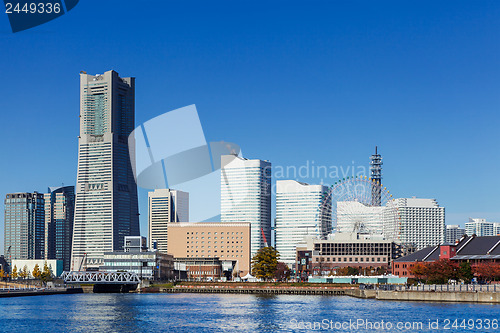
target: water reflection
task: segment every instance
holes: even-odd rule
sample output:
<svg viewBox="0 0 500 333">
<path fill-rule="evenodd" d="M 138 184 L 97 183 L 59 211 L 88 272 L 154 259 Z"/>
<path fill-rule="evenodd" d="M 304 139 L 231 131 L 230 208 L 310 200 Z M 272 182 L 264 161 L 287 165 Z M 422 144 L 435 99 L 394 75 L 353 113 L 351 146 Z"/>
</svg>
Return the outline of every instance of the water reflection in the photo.
<svg viewBox="0 0 500 333">
<path fill-rule="evenodd" d="M 323 320 L 337 322 L 361 319 L 375 321 L 420 321 L 426 323 L 430 320 L 450 318 L 492 319 L 499 315 L 499 305 L 477 304 L 453 304 L 398 302 L 367 300 L 338 296 L 276 295 L 163 294 L 83 294 L 81 295 L 59 295 L 0 299 L 0 331 L 67 332 L 163 332 L 167 331 L 178 332 L 295 332 L 308 330 L 297 330 L 293 323 L 321 322 Z"/>
</svg>

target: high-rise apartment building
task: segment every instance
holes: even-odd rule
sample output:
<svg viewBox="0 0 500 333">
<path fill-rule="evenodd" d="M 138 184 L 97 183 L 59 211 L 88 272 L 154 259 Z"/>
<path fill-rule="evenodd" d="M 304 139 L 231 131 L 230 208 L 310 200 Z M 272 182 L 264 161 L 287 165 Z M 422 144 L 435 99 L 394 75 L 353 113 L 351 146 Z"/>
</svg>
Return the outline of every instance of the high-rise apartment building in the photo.
<svg viewBox="0 0 500 333">
<path fill-rule="evenodd" d="M 135 78 L 121 78 L 116 71 L 108 71 L 101 75 L 88 75 L 84 72 L 80 74 L 80 127 L 75 209 L 72 255 L 72 269 L 89 268 L 95 269 L 102 265 L 104 252 L 123 251 L 124 236 L 139 235 L 137 189 L 131 165 L 136 161 L 133 153 L 131 157 L 128 151 L 135 152 L 135 144 L 133 139 L 129 140 L 129 135 L 134 128 L 135 106 Z"/>
<path fill-rule="evenodd" d="M 253 257 L 260 248 L 264 247 L 266 243 L 270 247 L 271 237 L 271 162 L 255 159 L 251 160 L 232 155 L 222 155 L 221 160 L 221 222 L 248 222 L 251 226 L 251 257 Z"/>
<path fill-rule="evenodd" d="M 466 233 L 465 229 L 460 227 L 459 225 L 446 225 L 446 243 L 450 243 L 455 244 L 456 241 L 463 237 Z"/>
<path fill-rule="evenodd" d="M 399 236 L 395 240 L 399 241 L 403 244 L 412 244 L 418 250 L 428 246 L 435 246 L 441 244 L 445 241 L 445 208 L 439 206 L 435 199 L 411 198 L 401 198 L 395 199 L 394 204 L 397 210 L 399 222 Z"/>
<path fill-rule="evenodd" d="M 63 261 L 63 269 L 66 271 L 70 270 L 72 238 L 73 234 L 74 204 L 75 199 L 74 186 L 62 186 L 58 187 L 48 187 L 48 193 L 44 193 L 45 203 L 45 259 L 55 259 Z"/>
<path fill-rule="evenodd" d="M 181 191 L 168 189 L 158 189 L 148 193 L 148 231 L 149 247 L 154 249 L 154 244 L 156 244 L 156 249 L 161 252 L 168 253 L 168 245 L 167 241 L 168 227 L 169 223 L 184 222 L 189 222 L 189 193 Z"/>
<path fill-rule="evenodd" d="M 332 219 L 331 196 L 324 195 L 328 191 L 328 187 L 321 185 L 311 185 L 293 180 L 278 180 L 276 183 L 276 249 L 280 254 L 280 260 L 291 266 L 295 263 L 296 251 L 296 245 L 303 241 L 305 236 L 311 236 L 323 239 L 332 232 Z"/>
<path fill-rule="evenodd" d="M 10 263 L 15 259 L 44 259 L 44 228 L 45 218 L 44 195 L 35 191 L 34 193 L 15 193 L 7 194 L 5 199 L 4 234 L 4 249 L 5 259 Z"/>
<path fill-rule="evenodd" d="M 495 223 L 491 222 L 487 222 L 486 219 L 476 218 L 469 218 L 469 222 L 465 223 L 465 230 L 466 234 L 470 236 L 474 234 L 477 236 L 491 236 L 495 235 L 494 231 Z"/>
</svg>

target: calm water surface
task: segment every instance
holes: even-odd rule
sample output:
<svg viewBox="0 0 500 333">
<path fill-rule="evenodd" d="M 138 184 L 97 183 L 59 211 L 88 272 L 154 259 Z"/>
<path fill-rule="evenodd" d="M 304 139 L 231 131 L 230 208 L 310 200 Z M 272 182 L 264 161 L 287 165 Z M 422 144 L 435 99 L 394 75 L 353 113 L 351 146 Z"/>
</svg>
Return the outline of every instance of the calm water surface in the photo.
<svg viewBox="0 0 500 333">
<path fill-rule="evenodd" d="M 177 294 L 80 294 L 78 295 L 59 295 L 0 299 L 0 331 L 5 332 L 219 332 L 299 332 L 316 331 L 339 332 L 357 332 L 388 331 L 389 322 L 392 327 L 389 331 L 395 332 L 402 331 L 396 328 L 397 323 L 416 325 L 422 322 L 422 326 L 407 327 L 407 332 L 500 332 L 500 328 L 492 326 L 488 329 L 478 327 L 479 320 L 486 322 L 500 319 L 500 305 L 480 304 L 449 304 L 381 301 L 350 298 L 345 296 L 259 295 Z M 465 328 L 452 328 L 454 319 L 459 319 L 458 326 L 463 319 L 470 320 Z M 438 329 L 429 329 L 429 319 L 434 323 L 438 320 Z M 362 325 L 360 320 L 369 321 L 372 327 Z M 445 329 L 446 319 L 450 319 L 449 330 Z M 350 320 L 360 326 L 347 326 Z M 385 326 L 375 326 L 383 321 Z"/>
</svg>

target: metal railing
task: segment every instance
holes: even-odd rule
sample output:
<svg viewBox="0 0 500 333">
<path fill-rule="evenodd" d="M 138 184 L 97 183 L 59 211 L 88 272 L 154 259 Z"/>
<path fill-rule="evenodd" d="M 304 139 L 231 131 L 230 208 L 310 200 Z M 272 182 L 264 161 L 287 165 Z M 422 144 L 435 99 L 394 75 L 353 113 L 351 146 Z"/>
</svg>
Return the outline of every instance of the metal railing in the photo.
<svg viewBox="0 0 500 333">
<path fill-rule="evenodd" d="M 124 272 L 86 272 L 73 271 L 69 272 L 64 272 L 61 276 L 65 283 L 75 283 L 110 284 L 136 284 L 140 283 L 140 278 L 136 273 Z"/>
<path fill-rule="evenodd" d="M 484 285 L 476 284 L 442 284 L 438 285 L 434 284 L 432 285 L 413 285 L 409 286 L 401 285 L 378 285 L 373 288 L 369 288 L 365 287 L 360 289 L 371 289 L 391 291 L 414 291 L 437 292 L 500 292 L 500 285 L 494 284 L 488 284 Z"/>
<path fill-rule="evenodd" d="M 12 287 L 2 287 L 0 288 L 0 292 L 20 291 L 29 291 L 42 290 L 46 288 L 33 287 L 35 286 L 21 287 L 14 286 Z"/>
</svg>

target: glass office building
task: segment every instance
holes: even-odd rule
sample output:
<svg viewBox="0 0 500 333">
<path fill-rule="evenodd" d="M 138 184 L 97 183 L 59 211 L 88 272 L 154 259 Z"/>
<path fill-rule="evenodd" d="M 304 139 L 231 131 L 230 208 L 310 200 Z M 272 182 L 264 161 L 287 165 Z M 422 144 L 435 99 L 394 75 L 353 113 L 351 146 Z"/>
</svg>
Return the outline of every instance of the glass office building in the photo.
<svg viewBox="0 0 500 333">
<path fill-rule="evenodd" d="M 84 71 L 80 75 L 80 127 L 76 192 L 71 268 L 76 271 L 82 268 L 97 269 L 103 262 L 104 253 L 123 250 L 125 236 L 139 235 L 137 189 L 132 170 L 132 163 L 135 163 L 135 156 L 130 156 L 129 151 L 135 152 L 135 144 L 133 139 L 129 140 L 129 135 L 134 128 L 135 106 L 135 78 L 121 78 L 116 71 L 108 71 L 101 75 L 87 75 Z"/>
</svg>

